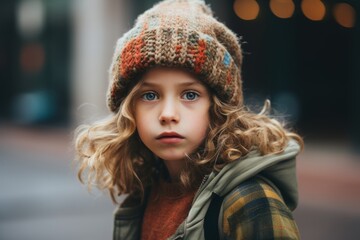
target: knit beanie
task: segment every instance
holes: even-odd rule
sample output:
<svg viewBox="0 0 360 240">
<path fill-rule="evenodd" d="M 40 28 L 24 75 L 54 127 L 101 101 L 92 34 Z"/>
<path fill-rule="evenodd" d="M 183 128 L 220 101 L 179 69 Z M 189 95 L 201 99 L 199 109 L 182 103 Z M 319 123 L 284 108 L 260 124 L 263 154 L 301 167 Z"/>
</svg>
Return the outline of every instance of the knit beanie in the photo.
<svg viewBox="0 0 360 240">
<path fill-rule="evenodd" d="M 213 16 L 210 8 L 201 0 L 163 0 L 137 17 L 134 27 L 123 35 L 117 42 L 110 70 L 110 83 L 107 98 L 108 107 L 112 112 L 117 112 L 121 103 L 129 91 L 136 83 L 144 72 L 153 67 L 161 67 L 180 68 L 193 74 L 208 87 L 223 101 L 230 104 L 241 105 L 243 101 L 241 75 L 242 51 L 236 35 L 223 24 L 216 20 Z"/>
</svg>

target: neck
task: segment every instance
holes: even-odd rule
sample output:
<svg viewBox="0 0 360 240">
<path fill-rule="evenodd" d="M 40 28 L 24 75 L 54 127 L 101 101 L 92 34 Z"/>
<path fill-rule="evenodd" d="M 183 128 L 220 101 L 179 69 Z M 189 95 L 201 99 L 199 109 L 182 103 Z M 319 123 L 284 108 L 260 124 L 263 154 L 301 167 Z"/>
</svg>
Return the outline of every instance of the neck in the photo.
<svg viewBox="0 0 360 240">
<path fill-rule="evenodd" d="M 185 165 L 185 160 L 170 161 L 164 160 L 163 161 L 168 171 L 171 182 L 178 182 L 180 179 L 180 175 L 182 170 L 184 169 Z"/>
</svg>

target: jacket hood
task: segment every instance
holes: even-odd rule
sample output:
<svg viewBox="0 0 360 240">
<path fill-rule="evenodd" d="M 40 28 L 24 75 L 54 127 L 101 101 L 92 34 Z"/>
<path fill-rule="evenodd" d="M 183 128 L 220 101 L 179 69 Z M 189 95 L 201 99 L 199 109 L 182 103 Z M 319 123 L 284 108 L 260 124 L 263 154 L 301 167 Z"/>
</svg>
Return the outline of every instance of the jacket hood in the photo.
<svg viewBox="0 0 360 240">
<path fill-rule="evenodd" d="M 298 200 L 297 184 L 296 169 L 296 155 L 300 152 L 300 147 L 296 141 L 291 140 L 283 153 L 267 155 L 262 156 L 256 152 L 252 152 L 242 159 L 229 164 L 216 175 L 208 186 L 208 187 L 213 189 L 212 191 L 218 195 L 223 196 L 239 185 L 243 181 L 260 173 L 263 176 L 270 180 L 279 190 L 285 202 L 291 210 L 296 208 Z"/>
<path fill-rule="evenodd" d="M 259 174 L 265 177 L 273 183 L 279 191 L 289 209 L 293 210 L 296 208 L 298 201 L 298 196 L 296 170 L 296 163 L 295 158 L 300 150 L 299 144 L 294 140 L 290 140 L 287 146 L 283 152 L 278 154 L 262 155 L 255 151 L 251 152 L 242 158 L 226 165 L 220 172 L 210 174 L 205 182 L 200 188 L 195 198 L 187 219 L 187 223 L 190 224 L 198 221 L 197 216 L 202 216 L 201 212 L 207 211 L 210 202 L 211 196 L 214 193 L 220 196 L 224 196 L 239 185 L 242 182 L 258 174 Z"/>
</svg>

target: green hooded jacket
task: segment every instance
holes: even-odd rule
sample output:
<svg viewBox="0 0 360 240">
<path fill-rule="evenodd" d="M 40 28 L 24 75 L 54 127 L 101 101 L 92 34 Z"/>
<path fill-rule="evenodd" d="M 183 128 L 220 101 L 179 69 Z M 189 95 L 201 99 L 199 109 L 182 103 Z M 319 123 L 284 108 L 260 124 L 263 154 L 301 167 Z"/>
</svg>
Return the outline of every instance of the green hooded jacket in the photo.
<svg viewBox="0 0 360 240">
<path fill-rule="evenodd" d="M 300 152 L 300 147 L 296 141 L 290 140 L 288 145 L 282 153 L 261 156 L 257 151 L 251 152 L 246 156 L 228 164 L 219 172 L 213 172 L 206 177 L 196 193 L 190 210 L 187 217 L 174 234 L 168 239 L 205 239 L 204 234 L 204 219 L 214 194 L 224 198 L 223 205 L 219 213 L 218 223 L 220 238 L 225 239 L 222 229 L 222 225 L 224 210 L 224 204 L 232 193 L 243 183 L 248 180 L 257 176 L 261 176 L 277 193 L 284 201 L 288 209 L 293 210 L 296 208 L 298 201 L 297 180 L 296 173 L 296 165 L 295 156 Z M 146 202 L 145 204 L 129 208 L 120 207 L 116 210 L 115 215 L 113 240 L 125 239 L 138 240 L 141 236 L 141 231 L 142 217 Z"/>
</svg>

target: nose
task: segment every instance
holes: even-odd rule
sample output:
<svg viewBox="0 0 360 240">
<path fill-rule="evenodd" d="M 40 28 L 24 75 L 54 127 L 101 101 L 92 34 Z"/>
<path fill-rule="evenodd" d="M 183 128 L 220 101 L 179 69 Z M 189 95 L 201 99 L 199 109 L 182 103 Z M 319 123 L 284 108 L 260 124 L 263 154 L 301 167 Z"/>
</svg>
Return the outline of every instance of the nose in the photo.
<svg viewBox="0 0 360 240">
<path fill-rule="evenodd" d="M 180 118 L 178 111 L 176 102 L 173 100 L 166 100 L 165 102 L 164 100 L 163 106 L 160 113 L 159 118 L 160 123 L 162 124 L 166 124 L 175 123 L 179 122 Z"/>
</svg>

